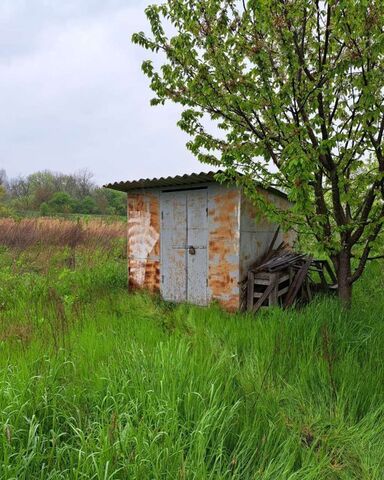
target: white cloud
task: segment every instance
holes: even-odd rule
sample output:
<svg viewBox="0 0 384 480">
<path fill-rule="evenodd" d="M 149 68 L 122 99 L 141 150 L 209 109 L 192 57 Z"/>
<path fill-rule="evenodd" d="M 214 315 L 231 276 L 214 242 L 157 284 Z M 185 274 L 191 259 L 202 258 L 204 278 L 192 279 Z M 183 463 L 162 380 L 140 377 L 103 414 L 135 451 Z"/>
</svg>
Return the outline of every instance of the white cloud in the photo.
<svg viewBox="0 0 384 480">
<path fill-rule="evenodd" d="M 178 108 L 172 105 L 154 108 L 149 106 L 150 92 L 147 81 L 140 69 L 141 62 L 149 54 L 130 42 L 132 32 L 146 29 L 146 20 L 143 12 L 146 4 L 142 2 L 83 0 L 69 1 L 14 0 L 4 2 L 0 8 L 0 23 L 13 26 L 0 36 L 0 168 L 5 168 L 9 175 L 25 174 L 44 168 L 67 172 L 87 167 L 94 172 L 98 183 L 147 176 L 171 175 L 196 170 L 207 170 L 207 166 L 200 165 L 185 148 L 186 136 L 177 128 Z M 23 30 L 23 24 L 30 37 L 29 43 L 15 34 Z M 33 20 L 28 24 L 29 16 Z"/>
</svg>

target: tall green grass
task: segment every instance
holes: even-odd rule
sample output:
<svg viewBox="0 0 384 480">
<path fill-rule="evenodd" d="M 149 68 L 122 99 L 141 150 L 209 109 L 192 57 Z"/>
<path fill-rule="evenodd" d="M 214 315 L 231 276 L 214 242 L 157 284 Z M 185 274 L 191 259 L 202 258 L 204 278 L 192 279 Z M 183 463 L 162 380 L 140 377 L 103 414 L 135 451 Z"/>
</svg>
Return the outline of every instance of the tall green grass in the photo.
<svg viewBox="0 0 384 480">
<path fill-rule="evenodd" d="M 31 260 L 31 253 L 18 256 L 5 249 L 0 256 L 0 434 L 0 479 L 12 479 L 305 479 L 384 479 L 384 309 L 382 264 L 373 265 L 356 289 L 354 309 L 347 313 L 342 312 L 333 298 L 319 299 L 301 311 L 274 309 L 258 316 L 225 314 L 218 306 L 202 308 L 187 305 L 171 306 L 144 294 L 127 294 L 125 288 L 125 263 L 112 252 L 81 252 L 74 271 L 66 267 L 64 250 L 58 250 L 40 270 Z"/>
</svg>

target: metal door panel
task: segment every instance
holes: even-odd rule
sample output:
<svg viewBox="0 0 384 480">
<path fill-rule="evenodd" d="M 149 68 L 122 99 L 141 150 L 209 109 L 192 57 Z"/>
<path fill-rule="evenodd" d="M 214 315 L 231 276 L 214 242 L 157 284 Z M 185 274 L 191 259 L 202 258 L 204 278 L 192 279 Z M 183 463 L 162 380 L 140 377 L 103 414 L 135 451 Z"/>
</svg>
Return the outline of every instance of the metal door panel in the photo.
<svg viewBox="0 0 384 480">
<path fill-rule="evenodd" d="M 162 225 L 161 232 L 161 292 L 164 299 L 176 302 L 182 302 L 187 300 L 186 257 L 187 225 L 187 207 L 186 192 L 164 192 L 161 196 Z"/>
<path fill-rule="evenodd" d="M 207 203 L 207 190 L 187 190 L 161 193 L 161 292 L 164 299 L 176 302 L 188 301 L 195 304 L 207 305 L 207 256 L 208 234 Z M 191 251 L 189 247 L 194 247 Z"/>
<path fill-rule="evenodd" d="M 196 304 L 203 305 L 207 305 L 207 255 L 208 233 L 207 200 L 207 190 L 192 190 L 187 193 L 187 241 L 188 245 L 187 256 L 187 298 L 189 302 Z"/>
</svg>

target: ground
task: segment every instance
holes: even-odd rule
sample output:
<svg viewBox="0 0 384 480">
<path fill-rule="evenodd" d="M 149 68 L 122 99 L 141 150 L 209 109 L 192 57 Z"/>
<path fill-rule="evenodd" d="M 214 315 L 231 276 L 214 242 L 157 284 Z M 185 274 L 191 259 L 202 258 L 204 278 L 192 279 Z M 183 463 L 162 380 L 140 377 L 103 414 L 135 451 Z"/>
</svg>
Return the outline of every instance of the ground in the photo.
<svg viewBox="0 0 384 480">
<path fill-rule="evenodd" d="M 372 264 L 364 277 L 356 286 L 353 309 L 346 313 L 340 310 L 334 298 L 319 298 L 304 309 L 284 311 L 274 309 L 257 316 L 224 313 L 216 304 L 207 309 L 186 305 L 172 306 L 155 297 L 140 293 L 127 293 L 125 247 L 119 240 L 102 242 L 102 248 L 87 240 L 69 248 L 64 241 L 41 240 L 22 246 L 21 241 L 0 246 L 0 383 L 0 479 L 7 479 L 280 479 L 384 479 L 384 370 L 382 366 L 384 338 L 383 264 Z"/>
</svg>

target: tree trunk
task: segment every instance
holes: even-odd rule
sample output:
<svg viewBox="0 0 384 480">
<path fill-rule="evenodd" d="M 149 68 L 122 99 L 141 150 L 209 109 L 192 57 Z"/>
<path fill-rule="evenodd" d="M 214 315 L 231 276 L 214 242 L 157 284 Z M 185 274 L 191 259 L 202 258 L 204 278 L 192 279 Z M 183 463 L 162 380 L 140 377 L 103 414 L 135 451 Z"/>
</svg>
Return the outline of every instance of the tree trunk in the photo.
<svg viewBox="0 0 384 480">
<path fill-rule="evenodd" d="M 349 252 L 343 251 L 338 255 L 337 269 L 338 291 L 338 296 L 340 301 L 343 308 L 348 309 L 351 307 L 352 299 L 352 285 L 350 281 L 351 273 L 351 256 Z"/>
</svg>

